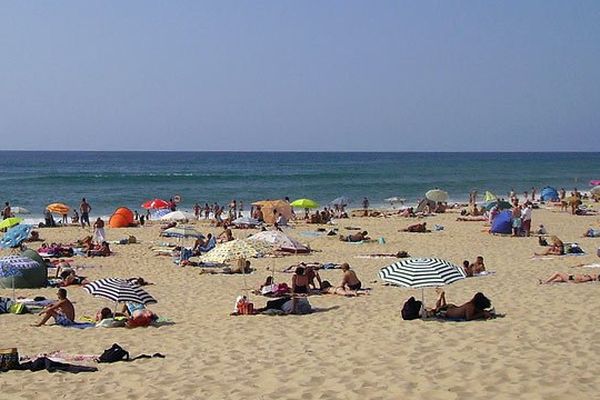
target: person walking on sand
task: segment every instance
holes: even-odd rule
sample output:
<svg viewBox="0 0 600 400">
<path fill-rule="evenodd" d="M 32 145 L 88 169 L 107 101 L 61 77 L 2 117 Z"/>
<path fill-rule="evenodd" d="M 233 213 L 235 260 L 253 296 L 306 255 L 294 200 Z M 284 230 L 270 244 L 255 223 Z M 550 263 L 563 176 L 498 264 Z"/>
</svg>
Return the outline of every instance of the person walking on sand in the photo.
<svg viewBox="0 0 600 400">
<path fill-rule="evenodd" d="M 99 216 L 93 225 L 94 229 L 94 239 L 97 243 L 101 243 L 105 242 L 105 239 L 104 222 Z"/>
<path fill-rule="evenodd" d="M 37 315 L 44 315 L 43 319 L 39 323 L 33 326 L 39 327 L 43 325 L 53 316 L 57 325 L 66 326 L 73 325 L 75 317 L 75 309 L 73 304 L 67 297 L 67 290 L 63 288 L 60 288 L 57 293 L 58 301 L 49 306 Z"/>
<path fill-rule="evenodd" d="M 86 223 L 89 228 L 90 226 L 89 213 L 91 212 L 92 208 L 88 202 L 87 203 L 86 198 L 82 198 L 82 202 L 80 204 L 80 208 L 81 216 L 80 214 L 81 227 L 84 228 Z"/>
</svg>

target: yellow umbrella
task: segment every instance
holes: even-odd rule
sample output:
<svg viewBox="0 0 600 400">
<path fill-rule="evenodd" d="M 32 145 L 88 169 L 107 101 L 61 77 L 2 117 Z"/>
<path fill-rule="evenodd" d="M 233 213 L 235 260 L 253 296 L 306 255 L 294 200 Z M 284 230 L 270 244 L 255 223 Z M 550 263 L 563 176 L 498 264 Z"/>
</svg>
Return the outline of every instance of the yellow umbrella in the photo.
<svg viewBox="0 0 600 400">
<path fill-rule="evenodd" d="M 68 214 L 70 207 L 68 206 L 63 203 L 52 203 L 47 206 L 46 209 L 51 212 L 63 215 L 64 214 Z"/>
<path fill-rule="evenodd" d="M 497 200 L 497 196 L 493 193 L 489 191 L 486 191 L 484 197 L 484 201 L 486 202 L 490 202 L 496 200 Z"/>
<path fill-rule="evenodd" d="M 0 229 L 6 229 L 16 225 L 23 221 L 23 219 L 21 218 L 13 217 L 2 220 L 0 223 Z"/>
</svg>

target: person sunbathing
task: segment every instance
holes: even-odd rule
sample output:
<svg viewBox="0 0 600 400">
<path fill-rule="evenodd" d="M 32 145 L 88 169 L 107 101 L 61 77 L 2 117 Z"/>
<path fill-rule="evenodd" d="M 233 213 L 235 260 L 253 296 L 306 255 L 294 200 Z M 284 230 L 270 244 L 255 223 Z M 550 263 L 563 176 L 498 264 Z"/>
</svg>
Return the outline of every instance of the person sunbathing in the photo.
<svg viewBox="0 0 600 400">
<path fill-rule="evenodd" d="M 490 300 L 481 292 L 476 293 L 470 301 L 459 306 L 449 303 L 447 303 L 444 290 L 437 289 L 438 295 L 439 295 L 434 309 L 426 310 L 426 316 L 444 319 L 463 320 L 471 321 L 472 320 L 493 318 L 493 315 L 487 310 L 491 305 Z"/>
<path fill-rule="evenodd" d="M 37 315 L 45 315 L 40 322 L 34 326 L 38 327 L 44 325 L 52 316 L 55 320 L 55 323 L 62 326 L 68 326 L 74 324 L 75 314 L 75 307 L 67 297 L 67 290 L 63 288 L 59 288 L 57 294 L 58 299 L 59 300 L 48 306 Z"/>
<path fill-rule="evenodd" d="M 419 223 L 411 225 L 406 228 L 401 230 L 401 231 L 406 232 L 420 233 L 429 232 L 429 231 L 426 226 L 426 222 L 422 222 L 424 223 Z"/>
<path fill-rule="evenodd" d="M 291 286 L 292 290 L 292 294 L 308 294 L 309 290 L 309 286 L 310 282 L 308 277 L 306 274 L 306 269 L 300 266 L 296 268 L 296 269 L 294 274 L 292 278 L 292 282 Z"/>
<path fill-rule="evenodd" d="M 252 271 L 251 265 L 250 261 L 246 261 L 244 260 L 234 267 L 212 268 L 204 268 L 200 270 L 200 274 L 240 274 L 251 273 Z"/>
<path fill-rule="evenodd" d="M 359 256 L 362 257 L 377 258 L 384 257 L 405 258 L 410 257 L 409 253 L 403 250 L 404 251 L 399 251 L 396 253 L 373 253 L 363 256 Z"/>
<path fill-rule="evenodd" d="M 346 236 L 342 235 L 340 235 L 340 241 L 351 242 L 360 242 L 366 240 L 371 240 L 368 236 L 368 232 L 367 231 L 363 231 L 358 233 Z"/>
<path fill-rule="evenodd" d="M 550 246 L 545 252 L 539 253 L 535 253 L 533 254 L 537 256 L 556 255 L 563 255 L 565 254 L 565 250 L 564 243 L 556 236 L 552 236 L 551 239 L 552 244 Z"/>
<path fill-rule="evenodd" d="M 559 272 L 555 272 L 555 273 L 543 282 L 540 278 L 539 282 L 540 284 L 563 283 L 584 283 L 588 282 L 597 281 L 600 279 L 600 275 L 580 274 L 568 274 Z"/>
<path fill-rule="evenodd" d="M 58 285 L 64 287 L 72 285 L 84 285 L 90 282 L 86 277 L 82 277 L 77 275 L 73 269 L 69 268 L 64 268 L 60 275 L 61 281 Z"/>
<path fill-rule="evenodd" d="M 232 235 L 232 231 L 230 228 L 226 228 L 225 230 L 218 235 L 217 240 L 218 243 L 223 243 L 228 242 L 234 240 L 233 233 Z"/>
<path fill-rule="evenodd" d="M 369 294 L 368 290 L 349 290 L 342 287 L 335 287 L 328 281 L 323 281 L 319 292 L 322 294 L 330 294 L 343 296 L 350 297 L 355 297 L 361 295 L 367 295 Z"/>
<path fill-rule="evenodd" d="M 87 251 L 87 255 L 88 257 L 101 256 L 103 257 L 111 255 L 111 251 L 108 242 L 104 241 L 103 241 L 101 245 L 97 248 L 90 250 Z"/>
</svg>

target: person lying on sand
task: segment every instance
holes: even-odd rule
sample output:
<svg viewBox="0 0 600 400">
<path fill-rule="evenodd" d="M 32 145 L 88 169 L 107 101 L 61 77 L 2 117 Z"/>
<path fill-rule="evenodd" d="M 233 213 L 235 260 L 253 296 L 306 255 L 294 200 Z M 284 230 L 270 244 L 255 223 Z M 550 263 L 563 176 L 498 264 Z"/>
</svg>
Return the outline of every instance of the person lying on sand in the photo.
<svg viewBox="0 0 600 400">
<path fill-rule="evenodd" d="M 543 282 L 540 278 L 539 282 L 540 284 L 563 283 L 584 283 L 588 282 L 597 281 L 600 279 L 600 275 L 580 274 L 568 274 L 559 272 L 555 272 L 555 273 Z"/>
<path fill-rule="evenodd" d="M 340 241 L 351 242 L 360 242 L 366 240 L 371 240 L 368 236 L 368 232 L 367 231 L 363 231 L 358 233 L 346 236 L 342 235 L 339 236 Z"/>
<path fill-rule="evenodd" d="M 447 303 L 444 291 L 439 288 L 435 290 L 438 292 L 438 297 L 435 308 L 426 310 L 426 316 L 447 319 L 468 320 L 466 321 L 481 319 L 489 319 L 493 317 L 493 314 L 486 310 L 491 307 L 491 301 L 481 292 L 476 293 L 470 301 L 459 306 L 449 303 Z"/>
<path fill-rule="evenodd" d="M 368 295 L 370 291 L 362 289 L 354 290 L 349 290 L 345 288 L 341 287 L 333 287 L 329 281 L 323 281 L 321 288 L 319 292 L 322 294 L 330 294 L 343 296 L 350 297 L 355 297 L 361 295 Z"/>
<path fill-rule="evenodd" d="M 78 276 L 73 269 L 69 267 L 70 268 L 64 268 L 60 274 L 61 282 L 57 285 L 64 287 L 72 285 L 84 285 L 90 282 L 86 277 Z"/>
<path fill-rule="evenodd" d="M 463 216 L 457 218 L 456 221 L 469 222 L 487 222 L 488 220 L 489 219 L 483 216 Z"/>
<path fill-rule="evenodd" d="M 420 233 L 429 232 L 431 231 L 426 228 L 426 222 L 422 222 L 424 223 L 419 223 L 411 225 L 404 229 L 403 229 L 399 231 L 408 232 L 416 232 Z"/>
<path fill-rule="evenodd" d="M 203 268 L 200 270 L 200 274 L 236 274 L 251 273 L 253 269 L 252 270 L 250 261 L 246 260 L 234 267 L 212 268 Z"/>
<path fill-rule="evenodd" d="M 86 253 L 88 257 L 100 256 L 104 257 L 109 256 L 111 255 L 111 251 L 108 242 L 104 241 L 103 241 L 99 247 L 87 251 L 87 253 Z"/>
<path fill-rule="evenodd" d="M 407 251 L 401 250 L 403 251 L 399 251 L 396 253 L 374 253 L 362 256 L 360 257 L 377 258 L 384 257 L 405 258 L 410 257 L 410 256 Z"/>
<path fill-rule="evenodd" d="M 40 322 L 34 326 L 38 327 L 44 325 L 52 316 L 55 320 L 55 323 L 62 326 L 68 326 L 74 324 L 75 314 L 75 310 L 73 305 L 67 297 L 67 290 L 63 288 L 59 288 L 57 294 L 58 299 L 59 300 L 48 306 L 37 315 L 45 315 Z"/>
<path fill-rule="evenodd" d="M 564 243 L 556 236 L 552 236 L 551 239 L 551 243 L 552 243 L 546 251 L 541 253 L 535 253 L 533 254 L 537 256 L 556 255 L 563 255 L 565 254 L 565 250 Z"/>
</svg>

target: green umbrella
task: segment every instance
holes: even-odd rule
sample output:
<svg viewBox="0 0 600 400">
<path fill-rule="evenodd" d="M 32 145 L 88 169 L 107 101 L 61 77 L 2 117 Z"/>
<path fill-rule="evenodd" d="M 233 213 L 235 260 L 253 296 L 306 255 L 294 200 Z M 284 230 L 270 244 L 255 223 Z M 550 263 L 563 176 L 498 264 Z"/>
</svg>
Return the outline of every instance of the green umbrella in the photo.
<svg viewBox="0 0 600 400">
<path fill-rule="evenodd" d="M 24 220 L 22 218 L 12 217 L 10 218 L 4 219 L 4 220 L 0 222 L 0 229 L 5 229 L 10 228 L 18 224 Z"/>
<path fill-rule="evenodd" d="M 319 204 L 313 200 L 304 198 L 302 199 L 298 199 L 289 204 L 293 207 L 300 208 L 308 208 L 310 209 L 319 208 Z"/>
</svg>

